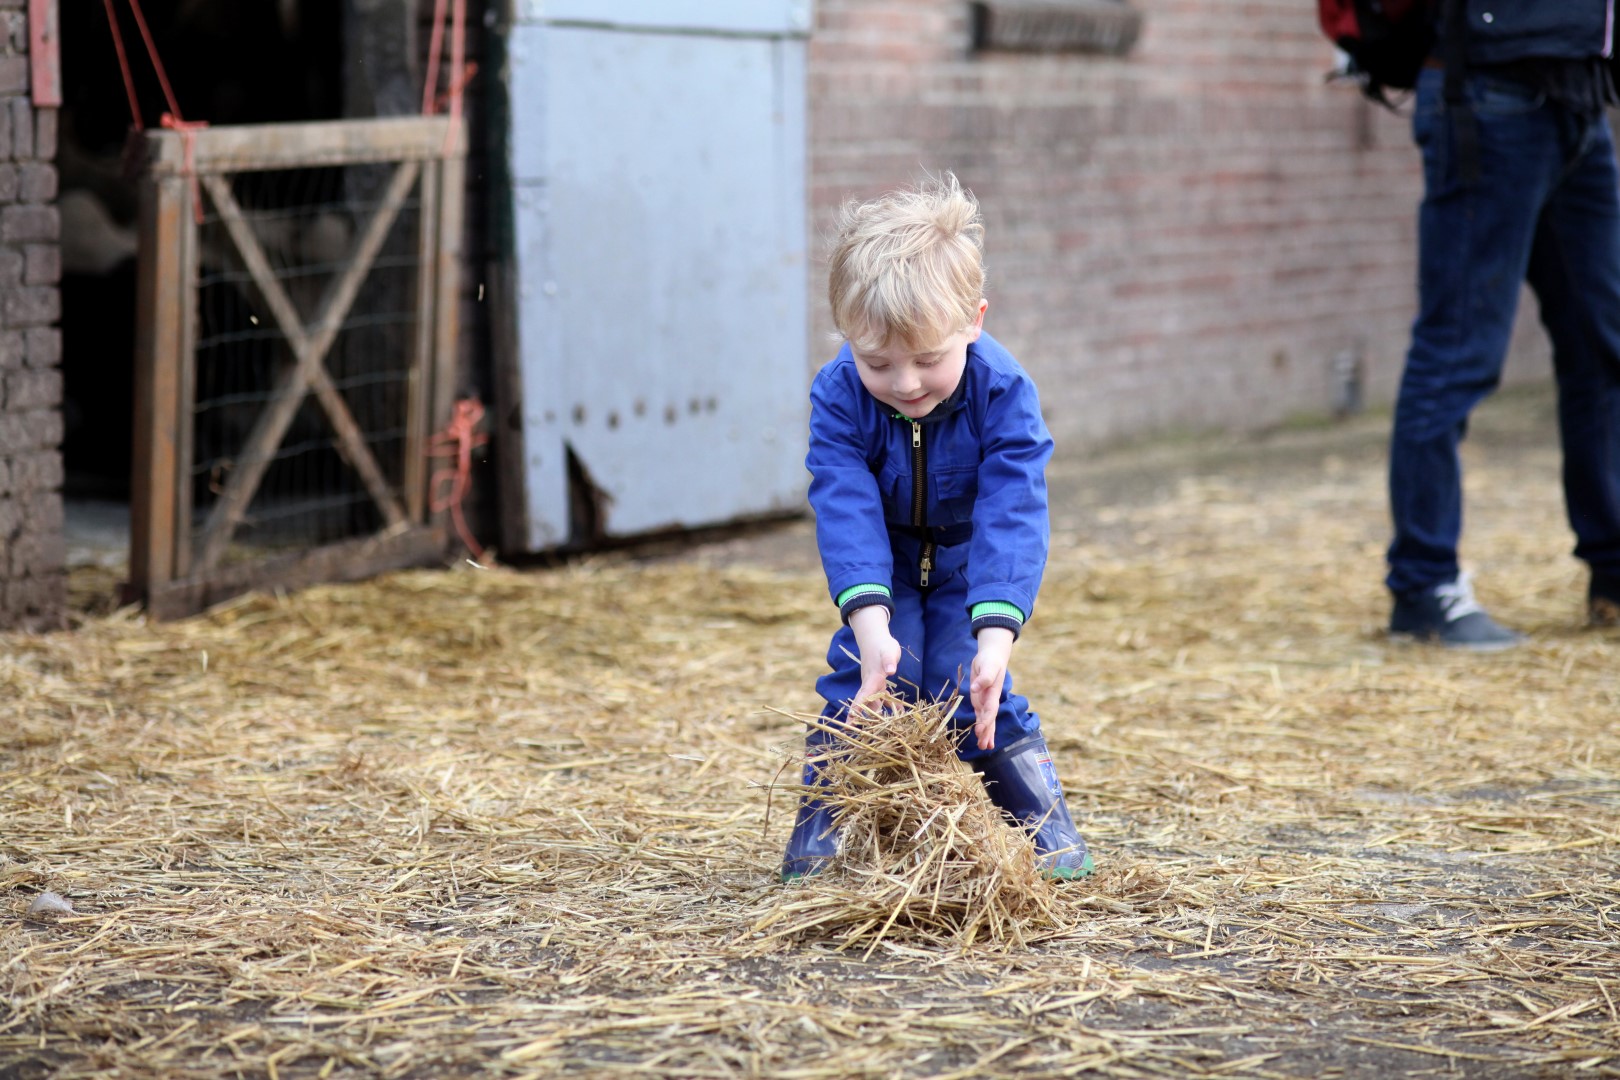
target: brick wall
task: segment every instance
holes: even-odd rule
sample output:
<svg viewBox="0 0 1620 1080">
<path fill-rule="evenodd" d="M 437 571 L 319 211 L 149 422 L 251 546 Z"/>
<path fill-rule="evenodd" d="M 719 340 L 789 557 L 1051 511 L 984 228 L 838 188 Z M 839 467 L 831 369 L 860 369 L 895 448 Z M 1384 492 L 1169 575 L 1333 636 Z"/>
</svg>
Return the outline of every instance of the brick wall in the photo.
<svg viewBox="0 0 1620 1080">
<path fill-rule="evenodd" d="M 0 628 L 46 629 L 60 624 L 64 610 L 62 472 L 60 449 L 62 435 L 60 359 L 60 265 L 56 195 L 56 112 L 49 109 L 36 110 L 30 102 L 26 0 L 0 0 L 0 264 Z"/>
<path fill-rule="evenodd" d="M 1392 399 L 1415 303 L 1415 208 L 1421 189 L 1419 162 L 1404 120 L 1365 103 L 1346 85 L 1323 85 L 1333 52 L 1316 30 L 1314 6 L 1294 0 L 1130 0 L 1146 18 L 1141 40 L 1124 59 L 1080 54 L 970 53 L 967 4 L 958 0 L 818 0 L 810 63 L 812 221 L 823 234 L 839 201 L 914 179 L 922 169 L 951 169 L 979 196 L 986 215 L 991 308 L 986 326 L 1036 375 L 1053 431 L 1065 446 L 1094 445 L 1155 431 L 1262 427 L 1293 415 L 1328 412 L 1333 400 L 1332 359 L 1349 349 L 1363 354 L 1367 400 Z M 1533 378 L 1545 370 L 1545 351 L 1527 303 L 1512 375 Z M 812 271 L 813 361 L 829 357 L 824 260 Z"/>
</svg>

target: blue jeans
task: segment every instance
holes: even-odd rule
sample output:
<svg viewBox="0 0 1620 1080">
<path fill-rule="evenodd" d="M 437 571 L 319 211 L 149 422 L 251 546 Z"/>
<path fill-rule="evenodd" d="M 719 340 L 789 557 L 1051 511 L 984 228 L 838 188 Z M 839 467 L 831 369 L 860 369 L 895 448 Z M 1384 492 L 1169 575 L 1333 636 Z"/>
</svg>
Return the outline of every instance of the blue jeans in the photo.
<svg viewBox="0 0 1620 1080">
<path fill-rule="evenodd" d="M 1466 187 L 1460 182 L 1452 120 L 1443 108 L 1441 71 L 1426 69 L 1419 82 L 1412 130 L 1423 155 L 1425 193 L 1419 216 L 1419 306 L 1396 406 L 1390 454 L 1390 498 L 1395 536 L 1388 553 L 1388 587 L 1399 595 L 1455 580 L 1462 519 L 1461 474 L 1458 450 L 1472 408 L 1499 384 L 1522 280 L 1534 289 L 1552 345 L 1558 392 L 1566 510 L 1578 542 L 1574 552 L 1600 576 L 1620 576 L 1620 178 L 1610 134 L 1602 116 L 1584 117 L 1547 100 L 1539 91 L 1515 82 L 1471 74 L 1467 86 L 1478 130 L 1480 180 Z"/>
<path fill-rule="evenodd" d="M 891 583 L 894 607 L 889 630 L 903 648 L 897 671 L 890 681 L 897 693 L 908 700 L 943 700 L 959 693 L 962 699 L 952 721 L 958 732 L 958 757 L 967 762 L 994 752 L 980 750 L 971 733 L 974 717 L 969 694 L 971 667 L 978 648 L 966 606 L 967 586 L 965 568 L 956 568 L 928 590 L 919 591 L 898 574 Z M 826 702 L 822 715 L 841 721 L 848 701 L 858 692 L 861 680 L 857 646 L 853 632 L 846 624 L 833 636 L 826 659 L 831 670 L 817 681 L 816 689 Z M 1013 692 L 1010 672 L 1004 682 L 996 720 L 995 749 L 1005 748 L 1020 737 L 1039 730 L 1039 720 L 1024 697 Z M 942 554 L 942 564 L 950 557 Z"/>
</svg>

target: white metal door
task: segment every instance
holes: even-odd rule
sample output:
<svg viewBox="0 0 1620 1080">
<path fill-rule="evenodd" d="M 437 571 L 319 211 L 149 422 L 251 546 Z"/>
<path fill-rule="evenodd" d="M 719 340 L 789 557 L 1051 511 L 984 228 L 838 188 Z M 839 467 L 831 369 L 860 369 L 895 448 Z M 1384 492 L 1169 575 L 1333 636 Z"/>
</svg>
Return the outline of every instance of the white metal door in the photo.
<svg viewBox="0 0 1620 1080">
<path fill-rule="evenodd" d="M 800 507 L 805 483 L 802 462 L 806 390 L 805 49 L 811 10 L 804 0 L 523 0 L 509 45 L 518 373 L 524 458 L 522 473 L 529 551 L 579 539 L 579 499 L 589 496 L 593 531 L 608 537 L 721 522 Z"/>
</svg>

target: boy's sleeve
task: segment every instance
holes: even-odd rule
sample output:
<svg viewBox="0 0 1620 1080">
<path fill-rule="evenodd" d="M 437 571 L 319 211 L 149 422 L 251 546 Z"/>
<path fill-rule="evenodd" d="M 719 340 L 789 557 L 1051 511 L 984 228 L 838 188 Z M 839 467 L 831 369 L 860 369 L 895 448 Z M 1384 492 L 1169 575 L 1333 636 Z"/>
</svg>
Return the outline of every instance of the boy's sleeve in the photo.
<svg viewBox="0 0 1620 1080">
<path fill-rule="evenodd" d="M 1017 634 L 1033 609 L 1046 561 L 1049 542 L 1049 525 L 1045 467 L 1053 452 L 1053 442 L 1041 415 L 1036 387 L 1027 377 L 1002 379 L 988 392 L 982 432 L 983 443 L 967 570 L 969 586 L 966 601 L 975 634 L 986 626 L 1005 626 Z"/>
<path fill-rule="evenodd" d="M 812 384 L 809 450 L 806 463 L 811 475 L 809 498 L 815 516 L 818 547 L 832 598 L 839 606 L 844 620 L 861 607 L 879 603 L 891 610 L 890 587 L 893 574 L 893 561 L 878 484 L 870 466 L 850 387 L 840 385 L 833 375 L 824 370 Z"/>
</svg>

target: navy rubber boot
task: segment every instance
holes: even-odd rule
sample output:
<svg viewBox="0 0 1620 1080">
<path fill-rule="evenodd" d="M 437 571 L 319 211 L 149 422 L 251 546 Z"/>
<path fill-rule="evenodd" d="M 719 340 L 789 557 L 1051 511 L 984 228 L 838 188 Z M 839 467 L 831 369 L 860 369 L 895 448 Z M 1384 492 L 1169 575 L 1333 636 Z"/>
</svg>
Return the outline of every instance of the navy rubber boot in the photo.
<svg viewBox="0 0 1620 1080">
<path fill-rule="evenodd" d="M 780 874 L 784 883 L 815 875 L 823 870 L 837 853 L 839 837 L 837 824 L 827 803 L 807 792 L 801 799 L 793 829 L 788 841 Z M 826 732 L 814 729 L 806 738 L 806 748 L 809 758 L 804 767 L 803 784 L 807 789 L 825 785 L 823 753 L 834 744 L 834 738 Z"/>
<path fill-rule="evenodd" d="M 978 772 L 993 803 L 1016 823 L 1032 833 L 1042 875 L 1063 881 L 1090 875 L 1095 865 L 1070 814 L 1044 737 L 1038 732 L 1017 740 L 984 758 L 971 761 L 973 768 Z"/>
</svg>

